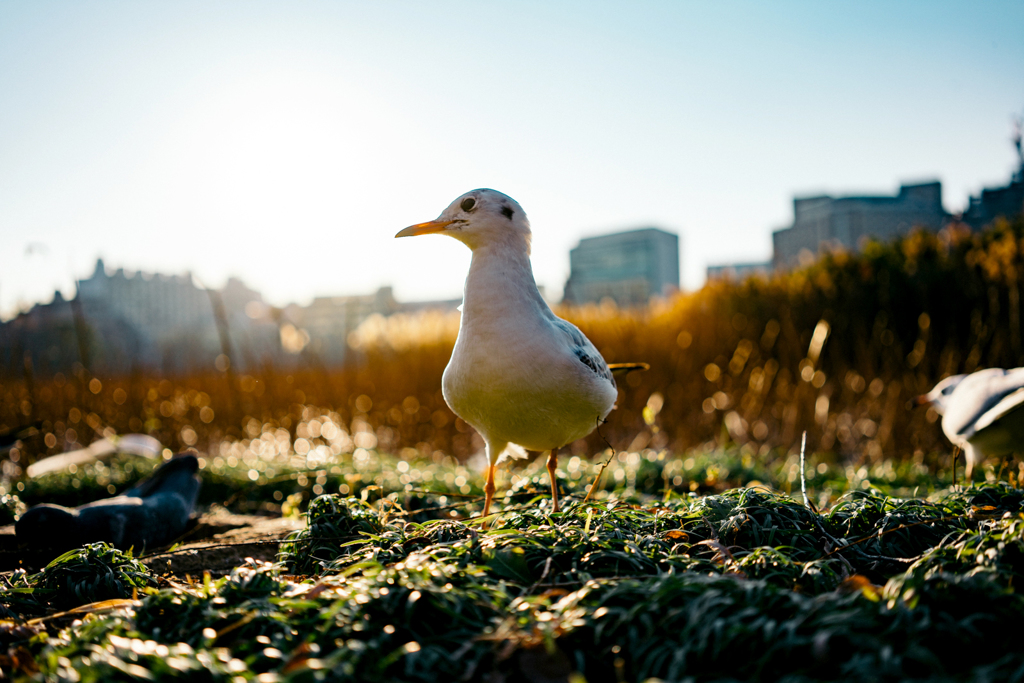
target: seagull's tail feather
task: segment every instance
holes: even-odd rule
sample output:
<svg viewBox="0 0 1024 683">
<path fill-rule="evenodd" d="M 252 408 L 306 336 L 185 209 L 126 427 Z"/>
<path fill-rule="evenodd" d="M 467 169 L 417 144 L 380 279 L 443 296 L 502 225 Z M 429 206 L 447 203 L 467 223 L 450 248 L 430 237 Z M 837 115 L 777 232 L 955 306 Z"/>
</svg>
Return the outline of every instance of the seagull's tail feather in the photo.
<svg viewBox="0 0 1024 683">
<path fill-rule="evenodd" d="M 607 365 L 613 374 L 625 373 L 636 370 L 649 370 L 650 368 L 649 364 L 641 362 L 637 362 L 633 363 L 611 363 Z"/>
<path fill-rule="evenodd" d="M 523 447 L 510 443 L 508 445 L 502 453 L 499 459 L 499 463 L 509 459 L 526 459 L 528 456 L 528 452 Z"/>
</svg>

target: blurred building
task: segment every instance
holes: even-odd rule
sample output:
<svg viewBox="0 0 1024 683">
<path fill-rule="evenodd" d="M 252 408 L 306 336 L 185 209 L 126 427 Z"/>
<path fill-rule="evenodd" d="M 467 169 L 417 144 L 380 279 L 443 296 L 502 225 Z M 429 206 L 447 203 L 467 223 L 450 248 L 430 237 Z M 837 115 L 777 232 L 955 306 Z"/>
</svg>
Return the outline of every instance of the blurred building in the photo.
<svg viewBox="0 0 1024 683">
<path fill-rule="evenodd" d="M 431 309 L 454 310 L 462 303 L 462 299 L 412 302 L 401 303 L 395 299 L 392 286 L 383 286 L 372 294 L 360 295 L 316 297 L 308 306 L 290 305 L 284 309 L 284 317 L 300 334 L 298 344 L 285 344 L 288 350 L 297 353 L 296 346 L 308 354 L 313 354 L 325 365 L 335 365 L 345 361 L 349 353 L 348 337 L 371 315 L 388 315 Z"/>
<path fill-rule="evenodd" d="M 95 334 L 90 343 L 90 364 L 109 370 L 130 370 L 132 365 L 147 367 L 164 367 L 168 370 L 184 370 L 205 358 L 211 367 L 219 349 L 216 325 L 208 293 L 196 287 L 190 274 L 172 275 L 134 273 L 129 277 L 121 267 L 107 275 L 103 259 L 98 259 L 92 276 L 77 282 L 79 310 L 85 324 L 94 331 L 109 327 L 112 323 L 131 329 L 139 340 L 139 347 L 130 353 L 115 353 L 107 334 Z"/>
<path fill-rule="evenodd" d="M 1024 212 L 1024 158 L 1022 158 L 1020 167 L 1013 175 L 1009 184 L 1003 187 L 983 189 L 979 196 L 970 197 L 969 204 L 962 216 L 962 220 L 976 230 L 980 229 L 994 221 L 997 217 L 1012 218 Z M 1018 140 L 1018 153 L 1020 153 L 1019 138 Z"/>
<path fill-rule="evenodd" d="M 708 281 L 723 281 L 740 282 L 752 276 L 769 276 L 772 270 L 772 262 L 746 262 L 729 264 L 709 265 L 706 271 L 706 277 Z"/>
<path fill-rule="evenodd" d="M 105 319 L 84 325 L 78 300 L 66 300 L 58 290 L 50 303 L 40 303 L 10 320 L 0 324 L 0 376 L 20 376 L 24 373 L 38 372 L 47 375 L 70 371 L 77 362 L 89 368 L 94 367 L 93 358 L 101 357 L 100 365 L 106 366 L 105 360 L 128 359 L 138 357 L 143 347 L 143 342 L 135 329 L 120 321 Z"/>
<path fill-rule="evenodd" d="M 94 374 L 123 374 L 138 370 L 156 370 L 168 375 L 224 367 L 222 355 L 227 355 L 234 370 L 249 371 L 267 363 L 286 366 L 307 363 L 320 367 L 341 364 L 349 355 L 348 335 L 372 315 L 385 315 L 429 309 L 456 310 L 462 299 L 398 303 L 390 286 L 367 295 L 318 297 L 308 306 L 290 305 L 282 309 L 265 304 L 260 293 L 231 277 L 223 288 L 215 290 L 199 287 L 190 274 L 172 275 L 137 273 L 129 275 L 121 268 L 109 274 L 102 260 L 98 260 L 92 275 L 77 282 L 78 295 L 69 302 L 57 291 L 51 303 L 40 303 L 6 323 L 0 323 L 0 376 L 21 376 L 26 366 L 44 374 L 69 371 L 78 363 Z"/>
<path fill-rule="evenodd" d="M 288 321 L 294 324 L 308 345 L 307 352 L 316 354 L 322 362 L 329 364 L 343 362 L 347 354 L 347 337 L 361 322 L 374 313 L 388 315 L 399 311 L 391 287 L 382 287 L 375 294 L 350 296 L 328 296 L 316 297 L 308 306 L 290 305 L 284 310 Z"/>
<path fill-rule="evenodd" d="M 58 291 L 50 304 L 39 304 L 0 326 L 0 347 L 8 351 L 9 358 L 0 358 L 0 367 L 18 366 L 20 360 L 14 356 L 27 354 L 33 365 L 44 371 L 66 371 L 77 361 L 94 373 L 120 374 L 139 369 L 158 369 L 170 374 L 214 367 L 216 358 L 225 352 L 237 369 L 253 366 L 280 353 L 277 324 L 262 315 L 264 308 L 260 294 L 232 277 L 221 291 L 198 287 L 191 275 L 127 274 L 120 268 L 109 275 L 101 258 L 90 277 L 77 281 L 77 297 L 67 302 Z"/>
<path fill-rule="evenodd" d="M 639 229 L 582 239 L 570 253 L 570 276 L 565 286 L 564 301 L 576 304 L 599 301 L 607 297 L 624 306 L 645 304 L 651 296 L 665 294 L 678 290 L 680 281 L 679 237 L 675 234 L 653 227 Z"/>
<path fill-rule="evenodd" d="M 793 226 L 773 232 L 773 266 L 778 269 L 791 267 L 800 263 L 802 257 L 814 257 L 824 248 L 859 250 L 869 238 L 887 240 L 907 233 L 915 226 L 937 231 L 946 224 L 950 217 L 942 206 L 941 183 L 936 181 L 922 184 L 902 185 L 896 196 L 851 196 L 843 197 L 819 196 L 794 198 L 794 219 Z"/>
</svg>

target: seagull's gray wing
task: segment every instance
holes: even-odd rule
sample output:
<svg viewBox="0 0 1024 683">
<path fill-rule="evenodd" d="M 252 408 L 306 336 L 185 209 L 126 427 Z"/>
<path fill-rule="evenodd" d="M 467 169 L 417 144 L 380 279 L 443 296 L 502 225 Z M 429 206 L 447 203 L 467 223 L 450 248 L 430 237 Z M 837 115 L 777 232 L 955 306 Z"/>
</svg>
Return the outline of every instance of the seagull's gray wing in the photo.
<svg viewBox="0 0 1024 683">
<path fill-rule="evenodd" d="M 1000 405 L 1004 400 L 1019 390 L 1024 389 L 1024 367 L 1008 370 L 993 369 L 972 374 L 965 378 L 949 397 L 943 421 L 943 430 L 951 440 L 971 438 L 982 427 L 978 425 L 984 418 L 984 424 L 989 425 L 1012 410 L 1013 401 L 1005 405 Z M 986 416 L 990 411 L 994 411 L 991 416 Z"/>
<path fill-rule="evenodd" d="M 963 433 L 964 439 L 970 439 L 977 433 L 991 426 L 1000 420 L 1009 416 L 1024 407 L 1024 388 L 1015 391 L 1005 396 L 997 403 L 983 414 L 970 426 Z"/>
<path fill-rule="evenodd" d="M 550 322 L 565 338 L 578 360 L 598 376 L 608 381 L 614 386 L 615 384 L 612 374 L 606 362 L 596 348 L 574 324 L 552 315 Z"/>
</svg>

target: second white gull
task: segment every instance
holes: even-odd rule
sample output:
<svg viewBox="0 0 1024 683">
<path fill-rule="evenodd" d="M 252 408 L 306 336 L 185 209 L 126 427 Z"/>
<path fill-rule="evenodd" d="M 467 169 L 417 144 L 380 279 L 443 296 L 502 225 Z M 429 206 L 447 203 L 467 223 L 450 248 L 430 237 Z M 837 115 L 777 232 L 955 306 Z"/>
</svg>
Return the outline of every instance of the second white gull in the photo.
<svg viewBox="0 0 1024 683">
<path fill-rule="evenodd" d="M 530 259 L 531 225 L 518 202 L 493 189 L 477 189 L 460 196 L 433 221 L 413 225 L 400 231 L 395 237 L 442 234 L 458 239 L 473 251 L 465 288 L 460 327 L 455 347 L 442 379 L 443 397 L 453 412 L 478 431 L 485 441 L 488 463 L 483 516 L 489 515 L 495 489 L 495 467 L 511 443 L 531 451 L 548 451 L 547 468 L 551 482 L 554 512 L 559 510 L 556 476 L 557 450 L 590 434 L 613 408 L 618 394 L 611 369 L 647 368 L 644 364 L 608 365 L 594 346 L 575 325 L 556 316 L 541 296 L 534 279 Z"/>
<path fill-rule="evenodd" d="M 931 404 L 942 417 L 942 430 L 951 442 L 964 450 L 966 464 L 965 475 L 969 483 L 973 478 L 973 469 L 988 456 L 999 456 L 1024 451 L 1024 368 L 988 368 L 971 373 L 952 376 L 941 381 L 927 394 L 917 397 L 917 404 Z"/>
</svg>

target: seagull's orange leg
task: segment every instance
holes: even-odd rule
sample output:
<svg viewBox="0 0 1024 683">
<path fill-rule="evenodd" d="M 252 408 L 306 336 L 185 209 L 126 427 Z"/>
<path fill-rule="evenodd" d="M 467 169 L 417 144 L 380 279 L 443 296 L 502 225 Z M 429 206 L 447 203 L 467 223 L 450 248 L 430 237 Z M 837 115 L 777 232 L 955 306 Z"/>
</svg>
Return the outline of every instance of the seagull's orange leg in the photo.
<svg viewBox="0 0 1024 683">
<path fill-rule="evenodd" d="M 551 491 L 553 506 L 553 512 L 559 512 L 558 490 L 556 477 L 557 457 L 557 449 L 553 449 L 549 451 L 549 456 L 547 462 L 547 469 L 549 474 L 551 485 Z"/>
<path fill-rule="evenodd" d="M 490 513 L 490 509 L 494 493 L 496 489 L 494 479 L 496 466 L 493 464 L 489 464 L 488 467 L 486 483 L 484 487 L 485 497 L 485 505 L 483 513 L 483 517 L 487 517 Z"/>
</svg>

